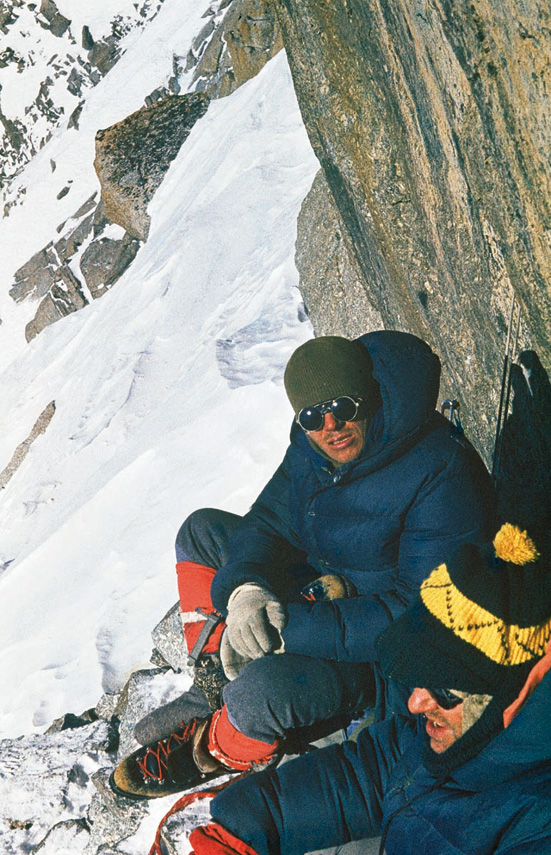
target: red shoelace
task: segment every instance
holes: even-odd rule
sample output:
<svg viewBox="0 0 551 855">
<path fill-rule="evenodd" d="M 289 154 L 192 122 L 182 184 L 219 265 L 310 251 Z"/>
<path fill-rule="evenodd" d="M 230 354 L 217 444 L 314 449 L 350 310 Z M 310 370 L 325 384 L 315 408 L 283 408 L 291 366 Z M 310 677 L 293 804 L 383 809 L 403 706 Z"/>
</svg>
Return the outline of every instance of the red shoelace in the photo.
<svg viewBox="0 0 551 855">
<path fill-rule="evenodd" d="M 162 783 L 165 772 L 168 771 L 167 760 L 171 752 L 181 744 L 191 740 L 197 728 L 198 719 L 193 719 L 186 725 L 183 721 L 181 724 L 183 729 L 181 735 L 177 732 L 172 733 L 168 738 L 158 742 L 155 746 L 148 749 L 141 760 L 137 761 L 145 781 L 150 778 Z M 150 764 L 157 768 L 157 774 L 150 768 Z"/>
</svg>

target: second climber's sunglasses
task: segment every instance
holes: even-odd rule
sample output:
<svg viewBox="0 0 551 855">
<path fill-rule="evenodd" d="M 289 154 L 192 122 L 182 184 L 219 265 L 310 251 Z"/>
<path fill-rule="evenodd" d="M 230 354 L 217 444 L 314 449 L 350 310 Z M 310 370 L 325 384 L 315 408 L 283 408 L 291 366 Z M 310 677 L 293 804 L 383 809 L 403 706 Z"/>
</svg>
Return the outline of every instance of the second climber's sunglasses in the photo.
<svg viewBox="0 0 551 855">
<path fill-rule="evenodd" d="M 427 689 L 427 690 L 435 702 L 444 710 L 450 710 L 462 703 L 463 703 L 464 699 L 453 692 L 453 691 L 445 689 Z"/>
<path fill-rule="evenodd" d="M 296 421 L 303 430 L 307 432 L 320 431 L 323 427 L 326 413 L 331 413 L 337 421 L 344 422 L 352 421 L 356 419 L 362 402 L 361 398 L 345 396 L 341 396 L 334 399 L 316 404 L 312 406 L 301 409 L 296 417 Z"/>
</svg>

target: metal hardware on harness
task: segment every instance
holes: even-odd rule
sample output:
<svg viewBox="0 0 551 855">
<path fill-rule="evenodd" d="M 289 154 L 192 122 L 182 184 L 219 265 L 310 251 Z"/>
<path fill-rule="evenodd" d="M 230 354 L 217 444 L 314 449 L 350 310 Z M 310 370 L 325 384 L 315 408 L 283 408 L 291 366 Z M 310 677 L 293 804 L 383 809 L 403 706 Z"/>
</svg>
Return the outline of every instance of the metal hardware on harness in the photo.
<svg viewBox="0 0 551 855">
<path fill-rule="evenodd" d="M 513 291 L 510 309 L 501 385 L 493 458 L 492 467 L 492 479 L 495 487 L 499 478 L 500 464 L 503 441 L 503 428 L 508 414 L 512 381 L 512 366 L 517 345 L 520 327 L 521 313 L 521 308 L 516 299 L 516 295 Z M 515 313 L 517 313 L 514 338 L 512 343 L 512 332 Z"/>
<path fill-rule="evenodd" d="M 450 422 L 462 433 L 463 431 L 459 415 L 460 403 L 457 399 L 445 399 L 441 405 L 441 414 L 447 417 Z"/>
<path fill-rule="evenodd" d="M 199 658 L 208 639 L 215 628 L 222 619 L 222 616 L 217 613 L 207 613 L 198 607 L 195 611 L 206 618 L 205 623 L 201 630 L 196 642 L 192 650 L 188 656 L 188 665 L 195 666 Z"/>
</svg>

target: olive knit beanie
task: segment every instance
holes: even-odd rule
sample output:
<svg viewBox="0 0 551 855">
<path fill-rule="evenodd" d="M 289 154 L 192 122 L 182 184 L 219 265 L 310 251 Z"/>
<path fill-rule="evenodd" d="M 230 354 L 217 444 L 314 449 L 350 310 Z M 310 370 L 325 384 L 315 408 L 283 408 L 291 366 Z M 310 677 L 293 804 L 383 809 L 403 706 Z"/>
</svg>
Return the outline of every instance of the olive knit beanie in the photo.
<svg viewBox="0 0 551 855">
<path fill-rule="evenodd" d="M 289 359 L 284 376 L 284 385 L 295 414 L 305 407 L 331 400 L 340 396 L 360 397 L 367 402 L 378 394 L 378 385 L 373 378 L 372 362 L 367 350 L 361 343 L 338 336 L 325 336 L 309 340 L 297 348 Z"/>
</svg>

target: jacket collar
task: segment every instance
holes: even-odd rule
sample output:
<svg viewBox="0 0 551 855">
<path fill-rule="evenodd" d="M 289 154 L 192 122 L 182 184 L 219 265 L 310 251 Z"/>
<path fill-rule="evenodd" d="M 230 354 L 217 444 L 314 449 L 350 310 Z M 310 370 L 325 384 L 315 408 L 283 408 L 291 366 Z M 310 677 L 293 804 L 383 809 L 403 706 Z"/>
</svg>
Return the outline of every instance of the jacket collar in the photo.
<svg viewBox="0 0 551 855">
<path fill-rule="evenodd" d="M 551 672 L 548 672 L 539 685 L 507 728 L 498 734 L 477 757 L 453 771 L 452 778 L 463 787 L 479 791 L 492 787 L 542 766 L 551 764 L 551 740 L 549 736 L 549 712 L 551 701 Z"/>
</svg>

